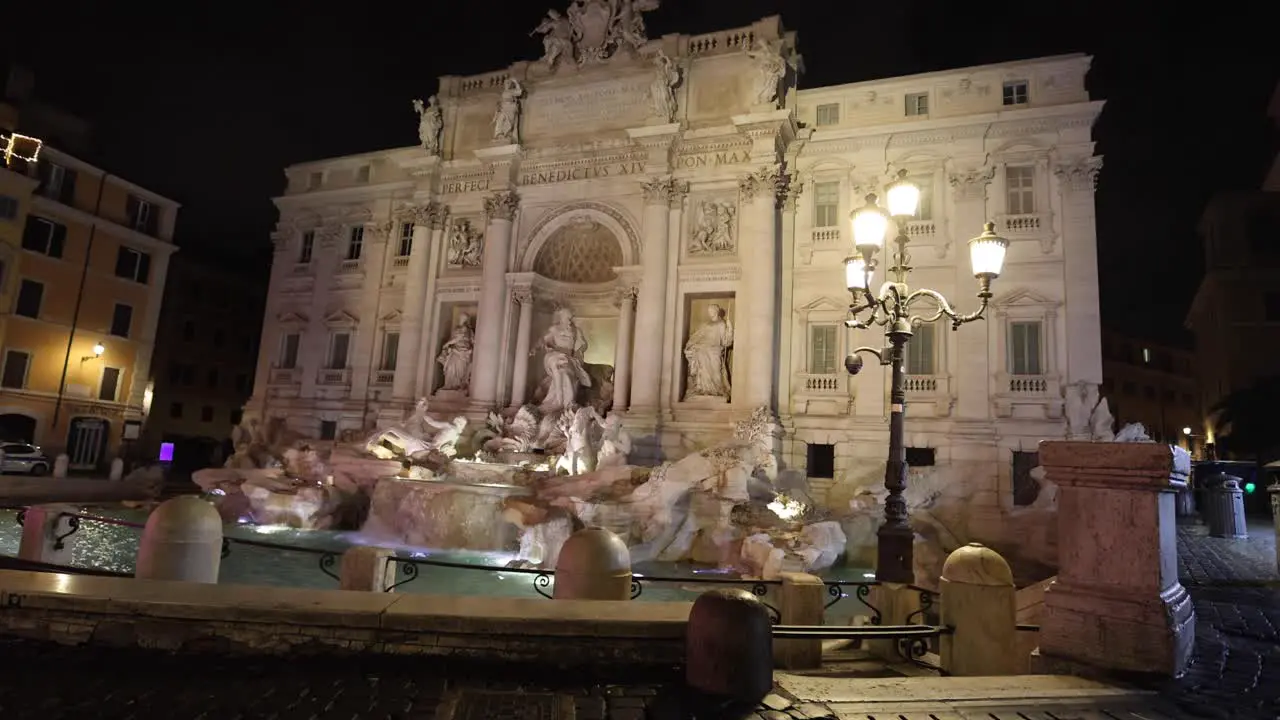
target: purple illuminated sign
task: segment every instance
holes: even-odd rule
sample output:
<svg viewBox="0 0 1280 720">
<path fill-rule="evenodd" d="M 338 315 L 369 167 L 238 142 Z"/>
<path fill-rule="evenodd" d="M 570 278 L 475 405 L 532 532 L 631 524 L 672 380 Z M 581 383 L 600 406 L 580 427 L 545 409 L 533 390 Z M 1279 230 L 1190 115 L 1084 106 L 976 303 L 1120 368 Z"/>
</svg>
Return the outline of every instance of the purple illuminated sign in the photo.
<svg viewBox="0 0 1280 720">
<path fill-rule="evenodd" d="M 174 448 L 174 443 L 166 442 L 161 444 L 158 457 L 158 460 L 162 462 L 171 462 L 173 458 Z"/>
</svg>

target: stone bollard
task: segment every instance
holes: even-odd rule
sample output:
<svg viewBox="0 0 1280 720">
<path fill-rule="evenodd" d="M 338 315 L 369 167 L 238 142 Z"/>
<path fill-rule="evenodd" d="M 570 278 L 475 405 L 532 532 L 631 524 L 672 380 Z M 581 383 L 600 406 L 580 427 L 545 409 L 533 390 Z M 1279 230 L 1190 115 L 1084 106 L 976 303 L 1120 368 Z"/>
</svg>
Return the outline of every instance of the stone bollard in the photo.
<svg viewBox="0 0 1280 720">
<path fill-rule="evenodd" d="M 23 560 L 55 565 L 70 565 L 72 558 L 72 552 L 80 522 L 79 518 L 72 516 L 76 509 L 67 505 L 37 505 L 20 512 L 22 531 L 18 557 Z"/>
<path fill-rule="evenodd" d="M 950 553 L 944 564 L 940 581 L 940 610 L 942 626 L 953 628 L 953 633 L 941 637 L 941 661 L 943 670 L 950 676 L 997 676 L 1017 674 L 1020 663 L 1017 654 L 1016 589 L 1009 564 L 997 553 L 976 542 Z"/>
<path fill-rule="evenodd" d="M 573 600 L 627 600 L 631 599 L 632 577 L 629 549 L 617 535 L 604 528 L 590 527 L 575 532 L 564 543 L 557 559 L 553 598 Z"/>
<path fill-rule="evenodd" d="M 109 479 L 111 481 L 119 481 L 122 479 L 124 471 L 124 462 L 122 458 L 116 457 L 112 462 L 110 466 Z"/>
<path fill-rule="evenodd" d="M 135 575 L 139 579 L 183 581 L 216 584 L 219 576 L 223 537 L 222 523 L 218 512 L 212 504 L 193 496 L 179 496 L 160 504 L 149 516 L 139 545 Z"/>
<path fill-rule="evenodd" d="M 1059 575 L 1045 592 L 1039 648 L 1032 657 L 1031 669 L 1035 674 L 1121 672 L 1158 673 L 1175 677 L 1187 669 L 1195 636 L 1195 614 L 1190 595 L 1177 579 L 1175 494 L 1186 486 L 1191 463 L 1186 450 L 1157 443 L 1071 442 L 1048 441 L 1040 443 L 1040 459 L 1050 481 L 1058 485 Z"/>
<path fill-rule="evenodd" d="M 716 589 L 701 594 L 696 600 L 690 613 L 686 635 L 686 661 L 685 676 L 688 687 L 713 698 L 748 704 L 759 703 L 773 688 L 773 674 L 772 625 L 769 613 L 761 601 L 749 592 L 739 589 Z"/>
<path fill-rule="evenodd" d="M 1249 537 L 1244 512 L 1243 491 L 1240 486 L 1240 477 L 1226 476 L 1221 482 L 1210 490 L 1208 500 L 1213 509 L 1209 516 L 1209 536 L 1219 538 L 1242 539 Z"/>
<path fill-rule="evenodd" d="M 385 592 L 395 583 L 397 563 L 391 561 L 392 553 L 389 549 L 366 546 L 357 546 L 349 549 L 342 554 L 340 569 L 340 590 Z"/>
<path fill-rule="evenodd" d="M 823 625 L 826 594 L 826 585 L 819 577 L 804 573 L 789 573 L 782 573 L 778 607 L 782 625 L 815 626 Z M 820 668 L 822 661 L 822 639 L 782 639 L 773 643 L 773 655 L 775 664 L 781 668 L 795 670 Z"/>
<path fill-rule="evenodd" d="M 69 456 L 63 452 L 55 458 L 52 476 L 59 479 L 67 477 L 69 466 Z"/>
</svg>

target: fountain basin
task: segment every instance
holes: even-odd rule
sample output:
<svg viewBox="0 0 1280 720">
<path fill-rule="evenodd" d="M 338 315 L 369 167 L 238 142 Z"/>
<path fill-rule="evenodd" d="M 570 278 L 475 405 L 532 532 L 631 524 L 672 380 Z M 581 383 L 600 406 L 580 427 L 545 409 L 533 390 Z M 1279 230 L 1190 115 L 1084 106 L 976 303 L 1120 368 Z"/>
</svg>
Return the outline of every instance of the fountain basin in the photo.
<svg viewBox="0 0 1280 720">
<path fill-rule="evenodd" d="M 453 550 L 499 551 L 514 550 L 519 547 L 518 527 L 501 520 L 503 505 L 508 498 L 530 496 L 532 491 L 524 486 L 495 482 L 468 482 L 460 480 L 423 480 L 385 476 L 379 480 L 373 492 L 368 518 L 362 530 L 363 534 L 378 542 Z"/>
</svg>

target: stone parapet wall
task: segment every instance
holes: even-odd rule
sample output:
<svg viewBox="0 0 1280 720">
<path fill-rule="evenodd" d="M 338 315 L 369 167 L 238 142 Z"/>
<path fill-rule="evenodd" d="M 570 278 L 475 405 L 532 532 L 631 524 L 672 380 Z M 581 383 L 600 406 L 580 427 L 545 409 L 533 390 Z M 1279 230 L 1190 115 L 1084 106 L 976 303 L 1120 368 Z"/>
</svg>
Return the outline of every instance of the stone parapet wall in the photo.
<svg viewBox="0 0 1280 720">
<path fill-rule="evenodd" d="M 176 651 L 284 656 L 311 655 L 416 655 L 573 666 L 669 667 L 683 663 L 685 627 L 691 603 L 582 601 L 417 595 L 196 584 L 6 571 L 0 571 L 0 634 L 78 645 L 149 648 Z"/>
</svg>

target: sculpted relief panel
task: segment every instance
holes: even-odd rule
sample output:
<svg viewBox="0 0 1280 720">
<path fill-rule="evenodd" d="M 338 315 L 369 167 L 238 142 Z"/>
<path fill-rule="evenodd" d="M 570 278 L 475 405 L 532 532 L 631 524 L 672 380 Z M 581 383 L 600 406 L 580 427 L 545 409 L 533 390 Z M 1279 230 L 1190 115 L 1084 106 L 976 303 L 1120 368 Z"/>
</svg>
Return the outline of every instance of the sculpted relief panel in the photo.
<svg viewBox="0 0 1280 720">
<path fill-rule="evenodd" d="M 724 200 L 702 200 L 696 204 L 691 214 L 688 249 L 688 254 L 693 257 L 705 257 L 734 254 L 736 247 L 736 203 Z"/>
</svg>

